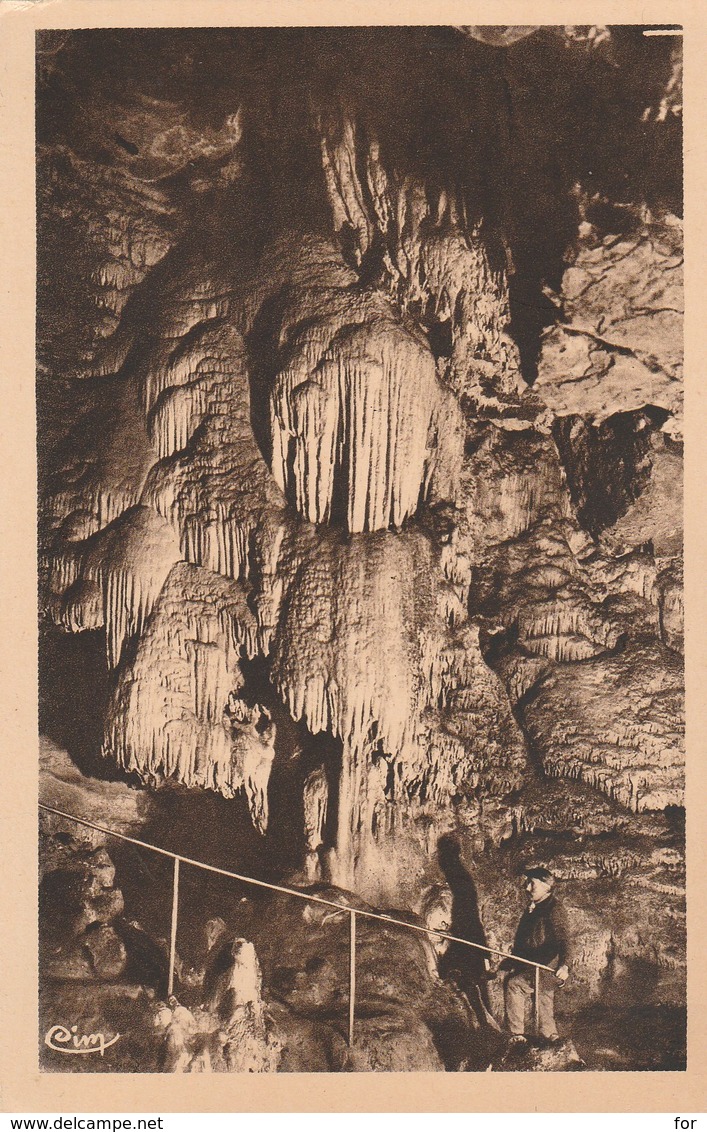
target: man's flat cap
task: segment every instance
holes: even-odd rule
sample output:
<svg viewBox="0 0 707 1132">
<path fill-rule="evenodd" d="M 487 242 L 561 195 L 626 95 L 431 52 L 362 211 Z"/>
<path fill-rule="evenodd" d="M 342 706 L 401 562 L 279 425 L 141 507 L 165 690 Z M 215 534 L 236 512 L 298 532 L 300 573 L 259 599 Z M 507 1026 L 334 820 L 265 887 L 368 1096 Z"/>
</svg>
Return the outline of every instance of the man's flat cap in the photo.
<svg viewBox="0 0 707 1132">
<path fill-rule="evenodd" d="M 528 868 L 523 870 L 523 875 L 529 879 L 537 879 L 549 884 L 554 884 L 555 880 L 554 875 L 546 868 L 541 866 Z"/>
</svg>

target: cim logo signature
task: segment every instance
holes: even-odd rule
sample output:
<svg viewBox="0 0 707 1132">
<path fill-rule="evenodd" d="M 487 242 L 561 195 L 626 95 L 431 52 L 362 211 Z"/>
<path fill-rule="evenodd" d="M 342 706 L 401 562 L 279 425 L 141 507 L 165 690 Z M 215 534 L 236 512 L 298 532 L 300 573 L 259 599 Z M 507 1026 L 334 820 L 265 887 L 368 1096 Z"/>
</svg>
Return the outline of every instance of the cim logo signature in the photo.
<svg viewBox="0 0 707 1132">
<path fill-rule="evenodd" d="M 45 1044 L 54 1051 L 66 1054 L 85 1054 L 99 1052 L 102 1057 L 106 1049 L 115 1044 L 120 1038 L 119 1032 L 107 1040 L 102 1032 L 85 1035 L 78 1035 L 78 1025 L 73 1025 L 69 1028 L 62 1025 L 54 1025 L 47 1032 L 44 1039 Z"/>
</svg>

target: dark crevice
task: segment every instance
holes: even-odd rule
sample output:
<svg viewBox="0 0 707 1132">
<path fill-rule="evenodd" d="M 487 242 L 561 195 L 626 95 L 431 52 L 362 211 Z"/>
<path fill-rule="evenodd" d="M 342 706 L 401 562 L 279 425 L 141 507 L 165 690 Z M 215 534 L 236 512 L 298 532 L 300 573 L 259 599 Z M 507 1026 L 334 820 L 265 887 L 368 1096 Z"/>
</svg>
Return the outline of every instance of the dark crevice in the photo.
<svg viewBox="0 0 707 1132">
<path fill-rule="evenodd" d="M 635 412 L 619 413 L 596 425 L 575 415 L 559 418 L 553 424 L 553 434 L 566 474 L 571 497 L 583 526 L 595 537 L 616 522 L 645 488 L 651 473 L 651 439 L 669 417 L 669 412 L 654 406 L 648 406 Z"/>
</svg>

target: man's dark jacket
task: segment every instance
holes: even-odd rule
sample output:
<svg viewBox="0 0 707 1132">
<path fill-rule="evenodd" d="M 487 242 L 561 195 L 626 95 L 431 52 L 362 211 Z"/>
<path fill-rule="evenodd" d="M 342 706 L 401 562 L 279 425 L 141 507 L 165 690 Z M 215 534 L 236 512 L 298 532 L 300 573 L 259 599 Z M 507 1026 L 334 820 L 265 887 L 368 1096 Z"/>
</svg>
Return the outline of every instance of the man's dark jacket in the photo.
<svg viewBox="0 0 707 1132">
<path fill-rule="evenodd" d="M 560 967 L 571 963 L 571 942 L 567 914 L 562 903 L 551 893 L 547 898 L 524 912 L 519 923 L 512 951 L 514 955 L 546 965 Z M 512 960 L 507 960 L 507 966 L 514 967 Z M 525 966 L 518 963 L 517 967 Z"/>
</svg>

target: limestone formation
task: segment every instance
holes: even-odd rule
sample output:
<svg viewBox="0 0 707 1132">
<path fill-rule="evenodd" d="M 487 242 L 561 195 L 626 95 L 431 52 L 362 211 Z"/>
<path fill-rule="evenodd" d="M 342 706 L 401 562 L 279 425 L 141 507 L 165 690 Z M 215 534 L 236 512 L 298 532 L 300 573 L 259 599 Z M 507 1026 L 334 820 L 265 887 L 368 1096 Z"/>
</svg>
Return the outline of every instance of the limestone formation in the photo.
<svg viewBox="0 0 707 1132">
<path fill-rule="evenodd" d="M 510 316 L 507 279 L 503 269 L 492 266 L 486 231 L 469 223 L 463 204 L 445 187 L 432 194 L 429 185 L 397 169 L 386 170 L 378 140 L 369 136 L 367 152 L 363 152 L 354 121 L 344 114 L 343 121 L 318 120 L 323 134 L 322 158 L 335 230 L 351 233 L 355 243 L 354 258 L 360 269 L 367 257 L 378 256 L 381 280 L 406 311 L 414 312 L 425 326 L 446 324 L 452 345 L 444 376 L 458 397 L 472 398 L 484 412 L 503 412 L 503 400 L 514 400 L 522 391 L 518 350 L 509 332 Z M 359 178 L 358 169 L 366 165 L 365 185 Z"/>
<path fill-rule="evenodd" d="M 123 892 L 115 885 L 116 869 L 105 847 L 92 848 L 90 840 L 83 842 L 69 835 L 46 831 L 43 840 L 40 897 L 43 930 L 40 951 L 51 977 L 61 980 L 88 982 L 118 980 L 126 969 L 127 951 L 116 925 L 124 910 Z"/>
<path fill-rule="evenodd" d="M 128 835 L 136 835 L 150 818 L 152 800 L 147 791 L 138 789 L 121 781 L 108 781 L 83 775 L 65 750 L 56 747 L 46 736 L 40 742 L 39 801 L 44 805 L 69 814 L 80 814 L 86 820 Z M 40 809 L 40 831 L 50 834 L 76 835 L 76 824 Z M 88 826 L 81 830 L 81 839 L 96 848 L 106 844 L 106 835 Z"/>
<path fill-rule="evenodd" d="M 619 235 L 612 233 L 602 237 L 587 219 L 580 228 L 581 240 L 577 257 L 562 279 L 563 324 L 550 330 L 544 341 L 537 389 L 558 418 L 577 411 L 599 422 L 617 412 L 657 405 L 669 414 L 664 430 L 674 437 L 681 437 L 682 403 L 682 223 L 672 214 L 658 220 L 649 214 L 634 216 L 628 211 L 629 231 Z"/>
<path fill-rule="evenodd" d="M 272 1072 L 277 1066 L 279 1049 L 276 1039 L 268 1032 L 261 990 L 262 975 L 253 944 L 243 939 L 233 940 L 231 949 L 232 963 L 213 990 L 211 1000 L 205 1004 L 205 1009 L 219 1018 L 220 1061 L 213 1065 L 215 1070 L 223 1069 L 229 1072 Z"/>
<path fill-rule="evenodd" d="M 275 737 L 276 729 L 267 710 L 258 704 L 250 708 L 240 699 L 231 695 L 227 711 L 231 724 L 231 735 L 232 751 L 238 770 L 238 777 L 243 781 L 250 810 L 255 825 L 262 834 L 266 831 L 268 820 L 268 808 L 267 791 L 270 772 L 275 753 Z"/>
<path fill-rule="evenodd" d="M 580 778 L 591 783 L 632 810 L 658 810 L 683 803 L 683 758 L 679 721 L 682 716 L 681 664 L 661 647 L 643 642 L 640 650 L 634 646 L 615 657 L 583 666 L 582 671 L 569 677 L 568 669 L 558 669 L 542 681 L 526 716 L 548 773 Z"/>
<path fill-rule="evenodd" d="M 321 866 L 318 851 L 323 846 L 327 816 L 329 791 L 325 768 L 321 766 L 314 769 L 305 780 L 303 788 L 304 831 L 307 854 L 305 865 L 309 882 L 320 879 Z"/>
<path fill-rule="evenodd" d="M 239 788 L 246 791 L 254 820 L 263 829 L 267 823 L 266 787 L 272 752 L 266 737 L 253 727 L 251 736 L 243 729 L 234 741 L 231 722 L 224 716 L 231 697 L 244 682 L 239 665 L 241 654 L 253 655 L 256 650 L 256 623 L 247 603 L 247 594 L 239 584 L 196 566 L 176 564 L 162 591 L 150 625 L 117 683 L 104 742 L 104 752 L 151 782 L 172 777 L 191 786 L 212 787 L 231 797 Z"/>
</svg>

